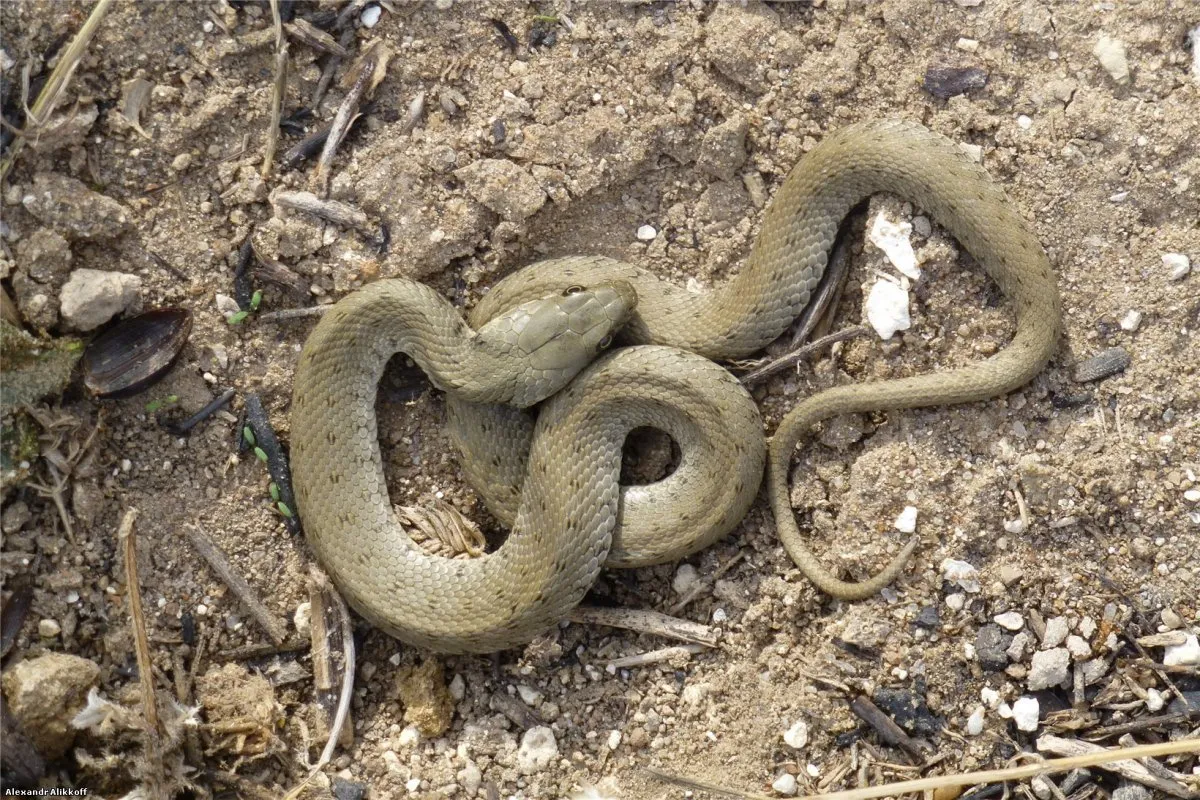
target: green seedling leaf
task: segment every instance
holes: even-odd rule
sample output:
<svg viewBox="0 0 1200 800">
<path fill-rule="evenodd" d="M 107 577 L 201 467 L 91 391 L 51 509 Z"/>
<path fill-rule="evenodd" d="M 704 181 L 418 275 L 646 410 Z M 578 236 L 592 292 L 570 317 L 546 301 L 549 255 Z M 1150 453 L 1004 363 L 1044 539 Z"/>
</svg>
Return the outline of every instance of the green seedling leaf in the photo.
<svg viewBox="0 0 1200 800">
<path fill-rule="evenodd" d="M 254 448 L 254 452 L 256 456 L 261 462 L 266 463 L 268 460 L 268 456 L 262 448 L 255 446 Z"/>
<path fill-rule="evenodd" d="M 248 311 L 238 311 L 227 318 L 227 323 L 231 326 L 235 326 L 239 325 L 249 316 L 250 312 Z"/>
<path fill-rule="evenodd" d="M 243 427 L 242 433 L 244 441 L 251 447 L 255 446 L 257 443 L 253 432 L 250 426 L 247 425 Z"/>
</svg>

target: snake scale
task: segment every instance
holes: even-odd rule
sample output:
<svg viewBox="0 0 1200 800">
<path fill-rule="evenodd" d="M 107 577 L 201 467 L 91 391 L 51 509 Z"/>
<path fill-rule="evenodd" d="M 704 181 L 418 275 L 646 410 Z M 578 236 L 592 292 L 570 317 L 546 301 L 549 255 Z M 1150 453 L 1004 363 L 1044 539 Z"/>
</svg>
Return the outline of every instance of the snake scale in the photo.
<svg viewBox="0 0 1200 800">
<path fill-rule="evenodd" d="M 765 455 L 768 489 L 778 531 L 788 553 L 821 590 L 839 598 L 864 598 L 895 578 L 915 546 L 914 540 L 876 577 L 858 584 L 842 582 L 821 566 L 800 535 L 789 500 L 788 467 L 797 442 L 814 423 L 837 414 L 967 402 L 995 397 L 1024 385 L 1047 364 L 1058 341 L 1061 304 L 1049 260 L 1030 228 L 984 171 L 949 140 L 913 122 L 877 121 L 855 124 L 829 135 L 797 164 L 773 197 L 749 257 L 735 276 L 709 293 L 688 292 L 632 265 L 600 257 L 557 258 L 528 266 L 500 281 L 469 315 L 474 333 L 434 291 L 407 281 L 381 281 L 343 299 L 318 325 L 305 345 L 294 379 L 292 465 L 302 519 L 313 550 L 353 607 L 376 626 L 409 643 L 446 652 L 486 652 L 523 643 L 561 619 L 584 595 L 605 563 L 626 566 L 677 558 L 706 545 L 735 527 L 760 488 L 765 450 L 758 414 L 748 395 L 728 373 L 708 360 L 749 356 L 778 337 L 805 307 L 823 273 L 839 224 L 853 206 L 875 192 L 891 192 L 925 209 L 961 242 L 1014 305 L 1017 321 L 1011 344 L 988 359 L 946 372 L 826 389 L 802 401 L 784 417 Z M 389 505 L 373 411 L 377 382 L 390 355 L 405 351 L 447 392 L 453 436 L 464 451 L 464 473 L 511 532 L 497 551 L 469 561 L 427 555 L 411 541 Z M 680 466 L 666 479 L 650 486 L 620 487 L 620 452 L 627 432 L 643 425 L 666 430 L 681 448 Z M 535 388 L 518 388 L 502 371 L 526 372 L 520 359 L 532 357 Z M 583 366 L 615 330 L 623 346 Z M 551 393 L 535 423 L 512 405 L 528 405 Z"/>
</svg>

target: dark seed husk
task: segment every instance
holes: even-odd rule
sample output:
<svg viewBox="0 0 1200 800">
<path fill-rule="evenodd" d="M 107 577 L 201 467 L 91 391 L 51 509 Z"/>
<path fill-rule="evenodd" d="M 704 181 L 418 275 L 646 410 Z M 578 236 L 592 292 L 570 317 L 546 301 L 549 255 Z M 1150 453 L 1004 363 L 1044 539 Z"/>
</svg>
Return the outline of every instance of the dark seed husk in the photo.
<svg viewBox="0 0 1200 800">
<path fill-rule="evenodd" d="M 192 324 L 192 312 L 181 308 L 164 308 L 150 311 L 119 322 L 91 341 L 82 356 L 82 372 L 85 386 L 97 397 L 127 397 L 143 390 L 163 376 L 181 351 L 189 336 Z"/>
</svg>

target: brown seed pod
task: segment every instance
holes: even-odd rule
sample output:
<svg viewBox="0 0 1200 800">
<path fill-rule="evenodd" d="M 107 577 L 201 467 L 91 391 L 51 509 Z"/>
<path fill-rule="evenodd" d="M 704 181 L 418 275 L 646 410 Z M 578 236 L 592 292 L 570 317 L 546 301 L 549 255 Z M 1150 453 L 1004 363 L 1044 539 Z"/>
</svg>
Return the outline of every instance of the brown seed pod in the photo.
<svg viewBox="0 0 1200 800">
<path fill-rule="evenodd" d="M 126 397 L 145 389 L 162 377 L 181 351 L 189 336 L 192 325 L 192 312 L 181 308 L 166 308 L 153 310 L 119 322 L 92 340 L 86 348 L 81 361 L 84 385 L 96 397 Z"/>
</svg>

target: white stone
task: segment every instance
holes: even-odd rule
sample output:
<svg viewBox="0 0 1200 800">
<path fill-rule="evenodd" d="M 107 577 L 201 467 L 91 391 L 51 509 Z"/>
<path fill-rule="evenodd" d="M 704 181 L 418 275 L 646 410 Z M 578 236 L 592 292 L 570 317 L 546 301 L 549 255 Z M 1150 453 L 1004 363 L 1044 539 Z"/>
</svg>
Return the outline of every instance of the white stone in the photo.
<svg viewBox="0 0 1200 800">
<path fill-rule="evenodd" d="M 696 583 L 698 579 L 698 573 L 695 567 L 690 564 L 685 563 L 680 565 L 676 571 L 672 584 L 674 590 L 678 595 L 682 595 L 689 591 Z"/>
<path fill-rule="evenodd" d="M 1200 502 L 1200 489 L 1189 489 L 1184 492 L 1184 499 L 1191 503 Z"/>
<path fill-rule="evenodd" d="M 1200 664 L 1200 642 L 1195 634 L 1188 634 L 1185 643 L 1164 647 L 1163 664 L 1167 666 L 1190 666 Z"/>
<path fill-rule="evenodd" d="M 1190 260 L 1188 256 L 1180 253 L 1167 253 L 1162 255 L 1162 261 L 1164 265 L 1169 271 L 1169 280 L 1174 281 L 1180 281 L 1190 273 Z"/>
<path fill-rule="evenodd" d="M 60 292 L 60 309 L 62 317 L 68 326 L 79 331 L 90 331 L 110 320 L 114 316 L 130 309 L 139 301 L 142 283 L 141 278 L 131 274 L 80 268 L 73 271 Z"/>
<path fill-rule="evenodd" d="M 1152 713 L 1161 711 L 1165 704 L 1165 700 L 1161 692 L 1153 688 L 1148 688 L 1145 703 L 1147 710 Z"/>
<path fill-rule="evenodd" d="M 797 720 L 783 734 L 783 738 L 786 744 L 794 749 L 799 750 L 806 746 L 808 739 L 808 725 L 802 720 Z"/>
<path fill-rule="evenodd" d="M 407 792 L 411 794 L 419 790 L 421 783 L 421 778 L 413 777 L 408 780 L 405 785 Z"/>
<path fill-rule="evenodd" d="M 716 624 L 721 624 L 727 621 L 728 617 L 726 610 L 724 608 L 718 607 L 712 612 L 712 621 Z"/>
<path fill-rule="evenodd" d="M 616 750 L 620 744 L 622 739 L 622 733 L 618 730 L 611 730 L 608 736 L 607 745 L 609 750 Z"/>
<path fill-rule="evenodd" d="M 1089 659 L 1092 654 L 1091 648 L 1087 641 L 1083 637 L 1076 635 L 1069 635 L 1066 641 L 1066 647 L 1073 660 L 1078 661 L 1083 661 Z"/>
<path fill-rule="evenodd" d="M 455 701 L 462 701 L 465 696 L 465 681 L 462 675 L 456 673 L 450 683 L 448 689 L 450 694 Z"/>
<path fill-rule="evenodd" d="M 468 798 L 474 798 L 476 795 L 482 783 L 482 773 L 479 767 L 473 761 L 468 760 L 462 770 L 457 773 L 457 778 Z"/>
<path fill-rule="evenodd" d="M 913 229 L 912 224 L 907 222 L 895 222 L 889 218 L 882 211 L 876 215 L 866 237 L 886 255 L 889 261 L 903 274 L 914 281 L 920 279 L 921 273 L 910 239 Z"/>
<path fill-rule="evenodd" d="M 396 746 L 406 748 L 414 746 L 420 742 L 421 738 L 421 734 L 415 724 L 410 724 L 403 728 L 396 738 Z"/>
<path fill-rule="evenodd" d="M 298 635 L 302 637 L 309 636 L 311 629 L 311 603 L 306 601 L 299 604 L 296 609 L 293 616 L 293 621 Z"/>
<path fill-rule="evenodd" d="M 1121 40 L 1107 36 L 1101 36 L 1093 49 L 1093 53 L 1099 61 L 1102 66 L 1118 84 L 1125 84 L 1129 82 L 1130 77 L 1125 45 Z"/>
<path fill-rule="evenodd" d="M 540 703 L 543 694 L 536 689 L 525 684 L 518 684 L 517 691 L 522 701 L 529 706 L 534 706 Z"/>
<path fill-rule="evenodd" d="M 966 8 L 980 6 L 983 2 L 983 0 L 955 0 L 955 2 L 958 6 Z"/>
<path fill-rule="evenodd" d="M 57 637 L 61 632 L 61 626 L 56 620 L 49 618 L 44 618 L 39 621 L 38 626 L 38 633 L 40 637 L 47 639 Z"/>
<path fill-rule="evenodd" d="M 994 621 L 1001 627 L 1011 631 L 1018 631 L 1024 626 L 1025 622 L 1021 614 L 1014 611 L 1010 611 L 995 616 Z"/>
<path fill-rule="evenodd" d="M 912 326 L 909 311 L 909 297 L 907 289 L 893 281 L 881 279 L 875 282 L 869 292 L 864 307 L 868 323 L 883 340 L 889 340 L 897 331 L 906 330 Z"/>
<path fill-rule="evenodd" d="M 528 729 L 522 737 L 517 756 L 517 768 L 523 774 L 531 774 L 540 771 L 548 766 L 558 755 L 557 743 L 553 732 L 549 727 L 539 726 Z"/>
<path fill-rule="evenodd" d="M 918 511 L 914 506 L 906 506 L 899 515 L 895 519 L 894 526 L 898 531 L 906 533 L 912 533 L 915 531 Z"/>
<path fill-rule="evenodd" d="M 983 706 L 977 706 L 966 722 L 965 730 L 968 736 L 976 736 L 982 733 L 984 725 L 985 713 Z"/>
<path fill-rule="evenodd" d="M 953 593 L 945 596 L 945 603 L 951 610 L 958 611 L 962 610 L 965 606 L 966 596 L 962 593 Z"/>
<path fill-rule="evenodd" d="M 1129 310 L 1120 322 L 1120 327 L 1127 332 L 1134 332 L 1139 328 L 1143 318 L 1142 312 L 1135 310 Z"/>
<path fill-rule="evenodd" d="M 1046 623 L 1045 632 L 1042 638 L 1042 647 L 1048 649 L 1060 646 L 1066 639 L 1069 632 L 1069 624 L 1066 618 L 1061 616 L 1050 618 Z"/>
<path fill-rule="evenodd" d="M 969 593 L 977 593 L 981 591 L 981 586 L 976 568 L 969 563 L 961 560 L 947 558 L 942 561 L 940 566 L 945 581 L 956 584 L 965 591 Z"/>
<path fill-rule="evenodd" d="M 1027 732 L 1032 732 L 1037 730 L 1040 711 L 1040 705 L 1037 699 L 1029 696 L 1023 696 L 1012 705 L 1012 715 L 1018 729 Z"/>
<path fill-rule="evenodd" d="M 380 6 L 375 4 L 371 4 L 364 9 L 360 15 L 360 22 L 363 27 L 369 29 L 374 27 L 378 22 L 382 14 L 382 10 Z"/>
<path fill-rule="evenodd" d="M 1200 85 L 1200 25 L 1198 25 L 1190 31 L 1189 35 L 1192 53 L 1192 72 L 1194 82 Z"/>
<path fill-rule="evenodd" d="M 772 789 L 778 793 L 785 796 L 792 796 L 796 794 L 797 790 L 797 782 L 795 776 L 789 773 L 785 772 L 775 779 L 772 784 Z"/>
<path fill-rule="evenodd" d="M 653 241 L 658 235 L 656 230 L 652 225 L 644 224 L 637 229 L 636 236 L 639 241 Z"/>
<path fill-rule="evenodd" d="M 1070 654 L 1065 648 L 1055 648 L 1034 653 L 1027 679 L 1027 686 L 1032 692 L 1059 686 L 1067 679 L 1069 674 Z"/>
<path fill-rule="evenodd" d="M 1023 114 L 1018 116 L 1016 120 L 1018 127 L 1024 130 L 1029 130 L 1033 124 L 1033 120 L 1028 116 Z"/>
<path fill-rule="evenodd" d="M 979 44 L 978 40 L 961 37 L 956 42 L 956 48 L 967 52 L 975 52 L 978 50 Z"/>
<path fill-rule="evenodd" d="M 980 698 L 987 707 L 991 709 L 995 709 L 999 706 L 1000 700 L 1000 696 L 998 692 L 990 687 L 984 686 L 980 693 Z"/>
</svg>

